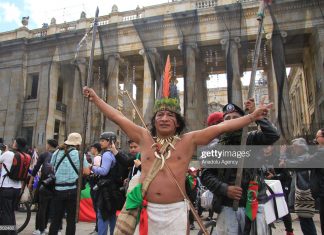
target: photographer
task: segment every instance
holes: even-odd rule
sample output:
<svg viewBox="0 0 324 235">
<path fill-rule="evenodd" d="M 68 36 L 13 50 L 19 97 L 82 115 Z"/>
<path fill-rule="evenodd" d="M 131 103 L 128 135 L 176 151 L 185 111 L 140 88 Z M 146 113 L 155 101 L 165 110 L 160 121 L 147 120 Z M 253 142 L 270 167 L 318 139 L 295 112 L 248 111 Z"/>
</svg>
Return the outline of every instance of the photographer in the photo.
<svg viewBox="0 0 324 235">
<path fill-rule="evenodd" d="M 26 139 L 21 137 L 17 137 L 14 141 L 12 146 L 13 150 L 11 151 L 5 151 L 0 157 L 0 164 L 2 164 L 3 170 L 2 168 L 0 179 L 0 225 L 11 226 L 11 230 L 5 231 L 1 231 L 1 235 L 7 235 L 18 234 L 15 230 L 16 223 L 15 214 L 15 208 L 18 202 L 22 185 L 21 181 L 25 181 L 27 177 L 27 173 L 29 165 L 24 163 L 30 163 L 30 156 L 26 152 L 27 143 Z M 18 178 L 18 174 L 13 174 L 13 171 L 20 173 L 21 171 L 25 172 Z M 21 159 L 20 163 L 12 164 L 19 158 Z M 18 172 L 17 169 L 22 169 Z M 20 157 L 23 156 L 24 158 Z"/>
<path fill-rule="evenodd" d="M 80 169 L 80 162 L 79 149 L 82 142 L 82 136 L 78 133 L 70 133 L 67 139 L 64 143 L 53 155 L 50 162 L 55 170 L 55 191 L 53 201 L 55 204 L 54 215 L 53 220 L 50 226 L 49 235 L 57 235 L 65 212 L 66 210 L 66 222 L 67 222 L 65 234 L 71 235 L 75 234 L 76 225 L 76 220 L 77 186 L 79 176 L 78 173 Z M 80 157 L 83 159 L 83 174 L 87 176 L 90 172 L 88 167 L 89 165 L 84 156 Z"/>
<path fill-rule="evenodd" d="M 119 189 L 122 185 L 118 173 L 118 168 L 116 160 L 113 154 L 110 150 L 113 143 L 116 142 L 116 137 L 115 133 L 111 132 L 105 132 L 100 135 L 100 143 L 102 150 L 102 155 L 101 159 L 100 166 L 90 166 L 90 168 L 94 174 L 98 175 L 99 179 L 97 185 L 94 186 L 93 190 L 98 190 L 97 197 L 97 205 L 98 233 L 100 235 L 106 235 L 108 232 L 108 224 L 109 226 L 109 230 L 111 235 L 113 234 L 116 221 L 116 210 L 121 208 L 117 205 L 124 202 L 121 201 L 123 197 L 121 193 L 118 195 Z"/>
<path fill-rule="evenodd" d="M 41 176 L 36 190 L 35 195 L 38 194 L 38 200 L 36 200 L 38 203 L 38 210 L 36 216 L 35 225 L 36 231 L 33 232 L 34 235 L 36 235 L 44 233 L 48 222 L 49 216 L 49 212 L 52 195 L 48 195 L 44 190 L 39 190 L 41 185 L 43 181 L 47 179 L 51 166 L 49 165 L 51 160 L 52 155 L 56 149 L 58 145 L 57 141 L 54 139 L 48 139 L 46 146 L 46 152 L 42 153 L 39 157 L 34 167 L 29 181 L 28 187 L 32 192 L 33 182 L 35 177 L 41 168 Z"/>
</svg>

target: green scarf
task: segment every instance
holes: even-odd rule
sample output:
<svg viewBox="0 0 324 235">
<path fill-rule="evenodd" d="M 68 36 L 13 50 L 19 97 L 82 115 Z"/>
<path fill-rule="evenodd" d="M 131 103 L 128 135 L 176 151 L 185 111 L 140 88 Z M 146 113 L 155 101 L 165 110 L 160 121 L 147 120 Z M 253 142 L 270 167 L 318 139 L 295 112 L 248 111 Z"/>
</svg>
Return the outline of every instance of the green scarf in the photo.
<svg viewBox="0 0 324 235">
<path fill-rule="evenodd" d="M 143 197 L 142 194 L 142 184 L 137 184 L 133 189 L 132 191 L 127 194 L 126 203 L 126 210 L 129 210 L 138 208 L 142 208 Z M 139 220 L 140 213 L 139 213 L 137 219 L 137 223 Z"/>
</svg>

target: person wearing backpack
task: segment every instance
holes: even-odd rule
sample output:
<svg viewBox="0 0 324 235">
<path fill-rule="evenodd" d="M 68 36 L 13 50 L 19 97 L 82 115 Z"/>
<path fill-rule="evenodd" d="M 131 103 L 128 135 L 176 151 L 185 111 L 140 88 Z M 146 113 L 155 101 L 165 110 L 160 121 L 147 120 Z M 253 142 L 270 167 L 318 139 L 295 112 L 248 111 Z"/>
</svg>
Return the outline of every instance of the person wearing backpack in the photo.
<svg viewBox="0 0 324 235">
<path fill-rule="evenodd" d="M 78 173 L 80 169 L 80 163 L 79 148 L 82 142 L 82 136 L 78 133 L 70 133 L 68 138 L 60 148 L 54 152 L 52 157 L 50 163 L 53 167 L 55 171 L 55 190 L 53 200 L 54 205 L 55 203 L 54 215 L 50 227 L 49 231 L 49 235 L 57 235 L 65 212 L 67 213 L 66 220 L 66 230 L 65 234 L 71 235 L 75 235 L 76 225 L 76 217 L 77 189 Z M 89 169 L 89 165 L 85 157 L 82 157 L 83 161 L 83 174 L 87 175 L 90 173 Z"/>
<path fill-rule="evenodd" d="M 35 177 L 41 168 L 41 174 L 39 182 L 37 187 L 38 199 L 38 210 L 36 214 L 35 226 L 36 230 L 32 233 L 35 235 L 45 234 L 45 230 L 48 222 L 50 205 L 52 197 L 45 192 L 39 189 L 42 183 L 48 176 L 51 172 L 51 167 L 50 162 L 52 155 L 55 151 L 58 144 L 55 139 L 48 139 L 46 146 L 46 151 L 39 156 L 37 161 L 32 171 L 28 186 L 31 191 L 33 186 L 33 181 Z"/>
<path fill-rule="evenodd" d="M 13 151 L 7 151 L 3 153 L 0 157 L 0 163 L 2 164 L 2 168 L 0 180 L 0 225 L 12 226 L 12 230 L 5 231 L 1 231 L 1 234 L 6 235 L 10 235 L 17 234 L 15 226 L 16 225 L 15 216 L 15 208 L 18 202 L 21 189 L 22 185 L 22 181 L 26 181 L 31 158 L 26 152 L 27 141 L 23 137 L 19 137 L 14 140 L 12 148 L 13 148 Z"/>
<path fill-rule="evenodd" d="M 111 150 L 112 144 L 116 142 L 116 136 L 114 132 L 103 132 L 100 136 L 100 143 L 102 150 L 101 154 L 102 156 L 100 166 L 96 166 L 94 165 L 90 167 L 93 173 L 99 177 L 97 184 L 94 188 L 94 190 L 97 190 L 97 207 L 98 229 L 98 235 L 107 235 L 109 226 L 110 235 L 113 234 L 116 222 L 116 210 L 121 209 L 124 202 L 123 194 L 118 195 L 120 187 L 122 187 L 122 182 L 119 176 L 118 169 L 118 165 L 114 155 Z M 120 208 L 117 207 L 121 204 Z"/>
</svg>

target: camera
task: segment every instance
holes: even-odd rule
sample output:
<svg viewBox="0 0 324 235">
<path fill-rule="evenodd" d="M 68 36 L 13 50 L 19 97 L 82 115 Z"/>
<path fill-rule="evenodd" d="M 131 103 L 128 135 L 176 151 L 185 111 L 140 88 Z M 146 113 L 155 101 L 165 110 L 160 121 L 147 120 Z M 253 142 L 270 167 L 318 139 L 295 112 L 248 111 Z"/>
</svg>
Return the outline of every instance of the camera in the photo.
<svg viewBox="0 0 324 235">
<path fill-rule="evenodd" d="M 45 187 L 52 187 L 56 184 L 55 183 L 56 178 L 54 174 L 49 174 L 46 179 L 43 180 L 42 183 Z"/>
<path fill-rule="evenodd" d="M 109 141 L 111 143 L 116 143 L 117 139 L 116 140 L 116 136 L 110 136 Z"/>
<path fill-rule="evenodd" d="M 111 182 L 111 180 L 107 179 L 100 179 L 97 184 L 93 187 L 93 190 L 96 191 L 100 188 L 102 188 L 102 187 L 110 184 Z"/>
</svg>

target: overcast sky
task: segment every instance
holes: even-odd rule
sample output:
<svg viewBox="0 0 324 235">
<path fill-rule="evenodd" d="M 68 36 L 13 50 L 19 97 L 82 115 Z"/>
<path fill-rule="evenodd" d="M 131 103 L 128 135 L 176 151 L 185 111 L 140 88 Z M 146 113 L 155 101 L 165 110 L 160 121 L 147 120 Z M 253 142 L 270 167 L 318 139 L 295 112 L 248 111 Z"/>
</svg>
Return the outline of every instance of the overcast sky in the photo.
<svg viewBox="0 0 324 235">
<path fill-rule="evenodd" d="M 154 5 L 168 2 L 168 0 L 126 0 L 122 1 L 112 0 L 54 0 L 50 1 L 46 0 L 0 0 L 0 32 L 8 31 L 16 29 L 22 26 L 21 19 L 24 16 L 30 16 L 28 28 L 31 29 L 40 28 L 43 23 L 50 23 L 51 18 L 55 17 L 58 23 L 60 23 L 78 20 L 82 11 L 86 12 L 87 17 L 92 17 L 95 13 L 96 6 L 99 6 L 99 16 L 110 14 L 113 4 L 117 4 L 119 12 L 120 11 L 134 10 L 138 4 L 140 7 Z"/>
</svg>

